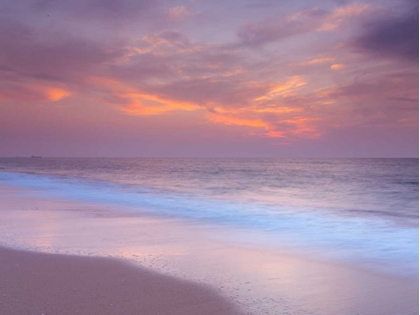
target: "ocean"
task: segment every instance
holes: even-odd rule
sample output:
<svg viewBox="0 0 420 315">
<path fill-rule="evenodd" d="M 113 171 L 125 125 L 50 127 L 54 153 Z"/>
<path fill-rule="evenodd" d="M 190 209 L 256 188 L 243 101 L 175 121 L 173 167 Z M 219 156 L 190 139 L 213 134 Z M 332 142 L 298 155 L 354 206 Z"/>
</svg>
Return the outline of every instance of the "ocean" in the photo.
<svg viewBox="0 0 420 315">
<path fill-rule="evenodd" d="M 418 205 L 419 200 L 418 159 L 182 159 L 146 158 L 0 158 L 0 185 L 34 189 L 43 197 L 64 199 L 115 206 L 115 211 L 129 211 L 131 215 L 173 218 L 189 222 L 198 226 L 219 226 L 232 231 L 238 231 L 237 242 L 273 248 L 286 246 L 292 250 L 312 253 L 330 259 L 350 261 L 365 266 L 407 275 L 418 274 Z"/>
</svg>

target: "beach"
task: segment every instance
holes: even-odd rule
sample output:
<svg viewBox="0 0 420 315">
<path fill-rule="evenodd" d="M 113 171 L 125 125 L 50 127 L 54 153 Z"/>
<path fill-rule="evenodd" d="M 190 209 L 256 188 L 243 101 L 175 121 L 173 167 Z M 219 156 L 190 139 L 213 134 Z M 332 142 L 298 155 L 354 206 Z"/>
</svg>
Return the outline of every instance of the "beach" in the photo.
<svg viewBox="0 0 420 315">
<path fill-rule="evenodd" d="M 0 314 L 7 314 L 105 314 L 143 314 L 147 315 L 166 314 L 193 315 L 197 314 L 220 315 L 240 314 L 235 305 L 222 297 L 213 290 L 205 286 L 158 274 L 116 259 L 94 258 L 37 253 L 0 248 Z"/>
<path fill-rule="evenodd" d="M 2 245 L 14 250 L 4 248 L 0 251 L 2 300 L 0 304 L 6 314 L 236 314 L 376 314 L 416 314 L 418 310 L 418 277 L 373 271 L 358 265 L 317 258 L 313 254 L 302 255 L 289 249 L 273 250 L 237 241 L 231 232 L 215 226 L 203 228 L 180 220 L 137 216 L 129 212 L 99 205 L 68 200 L 42 198 L 39 191 L 17 189 L 3 186 L 0 191 L 2 200 L 0 230 Z"/>
<path fill-rule="evenodd" d="M 266 0 L 178 1 L 135 0 L 0 0 L 0 315 L 419 315 L 419 276 L 419 0 L 304 0 L 284 1 Z"/>
</svg>

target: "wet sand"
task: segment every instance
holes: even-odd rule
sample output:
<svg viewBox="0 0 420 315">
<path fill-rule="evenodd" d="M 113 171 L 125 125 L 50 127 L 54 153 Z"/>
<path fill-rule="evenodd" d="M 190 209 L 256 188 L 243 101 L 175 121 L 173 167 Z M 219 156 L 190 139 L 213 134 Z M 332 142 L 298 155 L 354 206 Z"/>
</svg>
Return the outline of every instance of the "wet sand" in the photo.
<svg viewBox="0 0 420 315">
<path fill-rule="evenodd" d="M 131 314 L 154 315 L 158 314 L 183 315 L 193 314 L 226 315 L 240 314 L 234 305 L 206 286 L 158 274 L 115 259 L 70 256 L 53 254 L 36 253 L 0 248 L 0 314 L 64 314 L 84 314 L 88 315 L 97 314 Z"/>
<path fill-rule="evenodd" d="M 257 238 L 259 234 L 229 230 L 216 226 L 208 226 L 166 218 L 142 216 L 125 209 L 44 197 L 36 191 L 0 187 L 0 245 L 26 251 L 0 250 L 0 314 L 196 314 L 235 314 L 237 305 L 245 314 L 262 315 L 288 314 L 293 315 L 351 315 L 358 314 L 381 315 L 407 315 L 418 314 L 418 274 L 386 274 L 373 262 L 367 267 L 350 262 L 318 259 L 313 252 L 292 252 L 283 247 L 267 248 L 237 241 Z M 42 255 L 34 252 L 52 253 Z M 39 308 L 46 305 L 48 310 Z"/>
</svg>

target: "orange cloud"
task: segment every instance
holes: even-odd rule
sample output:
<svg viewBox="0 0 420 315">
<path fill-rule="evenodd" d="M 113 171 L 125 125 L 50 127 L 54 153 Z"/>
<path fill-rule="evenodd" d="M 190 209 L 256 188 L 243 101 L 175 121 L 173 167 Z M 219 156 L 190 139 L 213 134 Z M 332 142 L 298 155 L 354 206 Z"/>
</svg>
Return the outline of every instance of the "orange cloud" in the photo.
<svg viewBox="0 0 420 315">
<path fill-rule="evenodd" d="M 266 89 L 267 93 L 254 99 L 255 104 L 235 109 L 230 107 L 223 103 L 215 104 L 211 107 L 212 111 L 208 113 L 206 117 L 211 123 L 232 126 L 239 126 L 259 130 L 258 134 L 268 137 L 279 138 L 296 137 L 309 137 L 313 138 L 318 136 L 317 131 L 311 125 L 311 119 L 302 117 L 305 107 L 268 104 L 278 97 L 283 97 L 285 100 L 307 84 L 305 77 L 301 76 L 293 76 L 279 84 L 272 84 Z M 207 110 L 206 105 L 188 101 L 179 100 L 152 93 L 139 91 L 139 89 L 125 85 L 121 82 L 112 79 L 111 78 L 92 78 L 91 81 L 105 89 L 110 96 L 105 100 L 114 105 L 118 105 L 120 110 L 130 115 L 146 116 L 151 115 L 161 115 L 173 111 L 180 110 L 184 111 Z M 300 113 L 299 118 L 292 118 L 296 113 Z M 252 85 L 252 82 L 248 82 L 247 85 Z"/>
<path fill-rule="evenodd" d="M 298 64 L 304 66 L 308 65 L 312 65 L 321 64 L 332 62 L 336 59 L 332 57 L 319 57 L 317 58 L 313 58 L 308 60 Z"/>
<path fill-rule="evenodd" d="M 351 3 L 346 5 L 345 5 L 336 9 L 333 14 L 333 17 L 338 18 L 346 17 L 351 16 L 358 16 L 364 13 L 372 7 L 368 4 L 364 3 Z"/>
<path fill-rule="evenodd" d="M 275 98 L 279 96 L 284 96 L 292 94 L 295 91 L 301 87 L 306 85 L 307 83 L 304 76 L 298 75 L 299 76 L 294 76 L 290 77 L 287 81 L 273 86 L 272 87 L 266 95 L 256 98 L 255 101 L 262 101 L 271 99 Z"/>
<path fill-rule="evenodd" d="M 51 87 L 47 87 L 44 92 L 48 100 L 53 101 L 53 102 L 56 101 L 60 100 L 71 95 L 71 93 L 67 90 L 60 88 Z"/>
<path fill-rule="evenodd" d="M 267 128 L 269 127 L 267 123 L 261 120 L 257 119 L 251 120 L 253 119 L 244 119 L 235 117 L 210 114 L 207 118 L 212 122 L 218 124 L 233 125 L 244 126 L 262 128 Z"/>
<path fill-rule="evenodd" d="M 124 84 L 117 80 L 105 77 L 91 77 L 89 81 L 98 86 L 100 88 L 105 89 L 106 94 L 112 96 L 101 99 L 112 105 L 117 105 L 121 111 L 131 115 L 143 116 L 152 115 L 159 115 L 171 111 L 179 110 L 188 111 L 199 110 L 201 107 L 192 103 L 178 100 L 174 100 L 157 95 L 149 93 L 142 92 L 137 89 Z"/>
<path fill-rule="evenodd" d="M 347 19 L 351 17 L 358 16 L 367 12 L 371 7 L 371 5 L 363 3 L 351 3 L 346 5 L 345 5 L 335 9 L 318 29 L 318 31 L 328 31 L 335 30 L 339 26 Z"/>
<path fill-rule="evenodd" d="M 19 85 L 4 85 L 2 89 L 0 89 L 0 101 L 25 101 L 27 102 L 42 101 L 40 102 L 47 101 L 55 102 L 60 100 L 71 95 L 71 92 L 66 89 L 52 86 L 40 85 L 39 83 L 29 82 L 25 82 Z"/>
<path fill-rule="evenodd" d="M 318 118 L 301 117 L 283 121 L 285 122 L 296 127 L 292 132 L 292 134 L 297 135 L 308 138 L 317 138 L 321 136 L 321 135 L 315 127 L 311 126 L 311 122 L 319 120 Z"/>
<path fill-rule="evenodd" d="M 121 108 L 121 110 L 132 115 L 157 115 L 162 114 L 166 112 L 178 110 L 189 111 L 193 111 L 201 108 L 196 105 L 186 102 L 175 101 L 167 99 L 162 98 L 155 95 L 150 94 L 130 93 L 118 95 L 119 97 L 128 101 L 129 103 Z"/>
<path fill-rule="evenodd" d="M 156 56 L 161 56 L 168 55 L 172 56 L 176 54 L 198 53 L 208 48 L 207 45 L 197 44 L 191 43 L 184 35 L 179 32 L 175 31 L 166 31 L 164 32 L 156 33 L 142 37 L 140 43 L 131 47 L 130 48 L 127 55 L 129 58 L 139 54 L 151 53 Z"/>
<path fill-rule="evenodd" d="M 281 107 L 277 107 L 259 108 L 255 109 L 255 112 L 260 113 L 274 113 L 279 114 L 288 113 L 299 112 L 303 110 L 302 108 L 296 107 L 287 107 L 283 106 Z"/>
<path fill-rule="evenodd" d="M 331 70 L 340 70 L 345 68 L 345 65 L 343 64 L 334 64 L 330 66 Z"/>
<path fill-rule="evenodd" d="M 265 130 L 259 135 L 275 138 L 301 137 L 310 138 L 318 138 L 320 134 L 315 126 L 312 123 L 320 119 L 302 116 L 294 117 L 289 115 L 303 110 L 301 108 L 295 110 L 287 107 L 282 111 L 280 107 L 278 111 L 266 111 L 255 108 L 248 108 L 229 112 L 225 111 L 209 114 L 207 119 L 211 122 L 216 124 L 233 125 L 260 129 Z M 260 114 L 269 112 L 276 115 L 270 117 L 270 121 L 266 121 L 264 117 Z M 280 114 L 288 114 L 290 118 L 285 118 Z"/>
<path fill-rule="evenodd" d="M 276 138 L 284 138 L 286 137 L 284 133 L 279 131 L 270 131 L 265 134 L 265 135 L 269 137 Z"/>
</svg>

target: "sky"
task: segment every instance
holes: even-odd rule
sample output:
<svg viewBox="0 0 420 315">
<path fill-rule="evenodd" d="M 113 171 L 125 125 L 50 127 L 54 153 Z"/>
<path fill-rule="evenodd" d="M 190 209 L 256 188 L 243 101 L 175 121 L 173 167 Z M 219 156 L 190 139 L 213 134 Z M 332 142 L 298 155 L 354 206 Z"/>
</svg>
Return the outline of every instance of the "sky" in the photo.
<svg viewBox="0 0 420 315">
<path fill-rule="evenodd" d="M 347 1 L 343 0 L 282 1 L 274 0 L 191 0 L 181 1 L 149 0 L 3 0 L 0 4 L 0 156 L 43 156 L 140 157 L 144 156 L 187 157 L 283 157 L 287 158 L 354 157 L 418 157 L 419 29 L 418 0 Z"/>
</svg>

